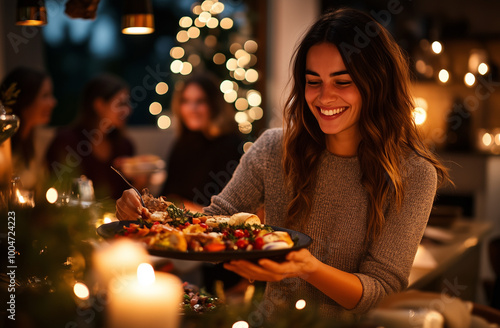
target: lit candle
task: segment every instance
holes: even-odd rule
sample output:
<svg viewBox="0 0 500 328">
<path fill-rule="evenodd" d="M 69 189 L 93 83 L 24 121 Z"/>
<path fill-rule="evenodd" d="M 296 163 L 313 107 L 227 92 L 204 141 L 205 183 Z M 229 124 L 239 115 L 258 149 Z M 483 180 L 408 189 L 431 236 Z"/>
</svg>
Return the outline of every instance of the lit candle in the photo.
<svg viewBox="0 0 500 328">
<path fill-rule="evenodd" d="M 159 328 L 175 328 L 179 326 L 179 317 L 180 305 L 183 293 L 181 281 L 179 278 L 173 275 L 161 272 L 155 273 L 151 265 L 144 263 L 137 268 L 137 275 L 132 275 L 115 279 L 111 281 L 108 291 L 108 328 L 134 328 L 138 327 Z"/>
<path fill-rule="evenodd" d="M 116 277 L 130 275 L 135 273 L 139 264 L 148 261 L 148 253 L 141 245 L 131 240 L 125 238 L 121 238 L 108 244 L 99 245 L 99 246 L 94 253 L 93 258 L 95 269 L 96 278 L 102 288 L 106 289 L 110 280 Z"/>
</svg>

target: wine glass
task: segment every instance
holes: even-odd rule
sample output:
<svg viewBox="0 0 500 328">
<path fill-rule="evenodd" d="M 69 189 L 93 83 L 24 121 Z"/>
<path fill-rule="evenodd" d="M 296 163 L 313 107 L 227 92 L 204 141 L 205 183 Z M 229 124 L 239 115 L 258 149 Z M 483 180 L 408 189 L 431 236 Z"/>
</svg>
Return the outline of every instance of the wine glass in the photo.
<svg viewBox="0 0 500 328">
<path fill-rule="evenodd" d="M 11 114 L 7 114 L 5 107 L 4 107 L 0 100 L 0 145 L 6 140 L 10 138 L 18 130 L 20 123 L 19 118 L 15 115 Z"/>
</svg>

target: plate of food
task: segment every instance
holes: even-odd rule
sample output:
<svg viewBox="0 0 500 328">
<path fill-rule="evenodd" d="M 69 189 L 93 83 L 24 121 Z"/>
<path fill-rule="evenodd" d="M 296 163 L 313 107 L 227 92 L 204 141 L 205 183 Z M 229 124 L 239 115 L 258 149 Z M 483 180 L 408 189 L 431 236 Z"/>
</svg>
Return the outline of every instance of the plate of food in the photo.
<svg viewBox="0 0 500 328">
<path fill-rule="evenodd" d="M 246 213 L 236 213 L 232 215 L 220 215 L 214 216 L 182 209 L 169 202 L 164 197 L 154 198 L 146 192 L 142 195 L 145 202 L 141 219 L 134 221 L 117 221 L 101 225 L 97 230 L 98 234 L 106 239 L 123 238 L 131 238 L 144 244 L 151 255 L 177 259 L 199 261 L 220 262 L 238 259 L 255 260 L 262 258 L 269 258 L 281 262 L 289 252 L 308 247 L 313 242 L 310 237 L 298 231 L 262 224 L 260 218 L 254 214 Z"/>
</svg>

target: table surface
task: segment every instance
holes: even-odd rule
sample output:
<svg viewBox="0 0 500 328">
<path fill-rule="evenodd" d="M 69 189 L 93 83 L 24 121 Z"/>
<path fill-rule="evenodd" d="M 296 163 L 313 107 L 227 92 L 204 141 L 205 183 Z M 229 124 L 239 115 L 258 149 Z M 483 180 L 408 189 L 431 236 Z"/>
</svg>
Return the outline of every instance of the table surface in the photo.
<svg viewBox="0 0 500 328">
<path fill-rule="evenodd" d="M 459 260 L 468 251 L 480 243 L 489 231 L 492 223 L 484 222 L 480 222 L 473 220 L 458 220 L 449 228 L 436 228 L 446 233 L 451 233 L 452 239 L 442 242 L 429 241 L 424 238 L 421 244 L 425 249 L 434 259 L 436 263 L 434 267 L 419 267 L 414 265 L 411 270 L 409 280 L 409 288 L 420 288 L 440 275 Z"/>
</svg>

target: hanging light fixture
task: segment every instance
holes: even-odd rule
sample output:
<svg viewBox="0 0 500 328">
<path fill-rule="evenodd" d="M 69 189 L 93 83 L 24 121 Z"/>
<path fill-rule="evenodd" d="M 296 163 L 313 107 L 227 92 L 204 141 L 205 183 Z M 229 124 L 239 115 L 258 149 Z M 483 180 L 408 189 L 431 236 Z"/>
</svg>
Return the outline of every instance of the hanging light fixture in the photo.
<svg viewBox="0 0 500 328">
<path fill-rule="evenodd" d="M 154 16 L 153 14 L 151 0 L 124 0 L 124 10 L 122 18 L 122 34 L 149 34 L 154 32 Z"/>
<path fill-rule="evenodd" d="M 47 16 L 45 4 L 44 0 L 18 0 L 17 2 L 16 25 L 29 26 L 39 26 L 47 24 Z"/>
</svg>

